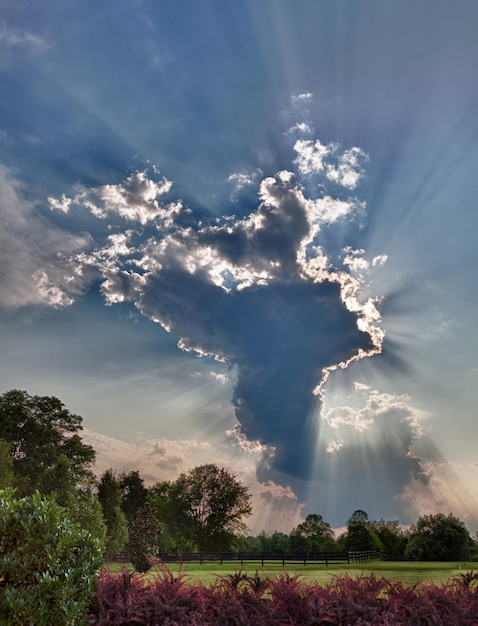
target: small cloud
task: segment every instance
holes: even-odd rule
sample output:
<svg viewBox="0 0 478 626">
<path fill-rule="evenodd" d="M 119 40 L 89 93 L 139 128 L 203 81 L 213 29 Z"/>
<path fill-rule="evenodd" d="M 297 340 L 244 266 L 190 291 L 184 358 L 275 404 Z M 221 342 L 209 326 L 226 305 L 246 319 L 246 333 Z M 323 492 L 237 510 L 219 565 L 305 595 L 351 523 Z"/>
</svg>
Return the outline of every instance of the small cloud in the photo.
<svg viewBox="0 0 478 626">
<path fill-rule="evenodd" d="M 314 132 L 313 126 L 311 124 L 304 122 L 299 122 L 290 127 L 286 132 L 286 134 L 294 134 L 299 135 L 297 134 L 308 135 Z"/>
<path fill-rule="evenodd" d="M 315 175 L 323 173 L 328 180 L 351 190 L 355 188 L 365 171 L 363 165 L 368 159 L 368 155 L 356 146 L 339 154 L 338 144 L 332 143 L 325 145 L 319 140 L 300 140 L 295 141 L 294 148 L 297 154 L 296 162 L 302 175 Z"/>
<path fill-rule="evenodd" d="M 27 49 L 42 52 L 52 47 L 41 37 L 27 30 L 17 28 L 7 25 L 4 21 L 0 21 L 0 49 L 5 54 L 10 54 L 16 49 Z"/>
<path fill-rule="evenodd" d="M 224 384 L 226 384 L 228 380 L 228 376 L 223 373 L 220 373 L 212 371 L 210 371 L 211 376 L 216 380 L 221 383 Z"/>
<path fill-rule="evenodd" d="M 155 443 L 155 444 L 152 450 L 149 455 L 150 456 L 163 456 L 166 452 L 166 448 L 158 443 Z"/>
<path fill-rule="evenodd" d="M 332 454 L 343 448 L 345 444 L 343 440 L 341 439 L 330 439 L 328 443 L 326 450 L 327 453 Z"/>
<path fill-rule="evenodd" d="M 156 462 L 155 465 L 160 469 L 177 470 L 183 465 L 185 461 L 182 457 L 176 456 L 171 456 L 173 457 L 168 457 Z"/>
<path fill-rule="evenodd" d="M 383 255 L 379 255 L 373 258 L 372 263 L 373 266 L 382 266 L 386 263 L 388 259 L 388 255 L 384 254 Z"/>
<path fill-rule="evenodd" d="M 313 100 L 314 94 L 311 92 L 302 92 L 304 93 L 296 94 L 291 96 L 291 102 L 293 105 L 307 103 L 311 102 Z"/>
</svg>

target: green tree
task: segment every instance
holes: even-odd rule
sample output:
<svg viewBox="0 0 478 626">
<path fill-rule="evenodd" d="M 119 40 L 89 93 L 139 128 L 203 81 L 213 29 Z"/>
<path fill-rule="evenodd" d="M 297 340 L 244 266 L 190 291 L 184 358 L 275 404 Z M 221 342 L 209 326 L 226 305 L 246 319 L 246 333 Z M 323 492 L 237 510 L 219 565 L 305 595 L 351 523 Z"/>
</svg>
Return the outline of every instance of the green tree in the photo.
<svg viewBox="0 0 478 626">
<path fill-rule="evenodd" d="M 80 480 L 87 474 L 91 474 L 91 465 L 95 457 L 95 453 L 92 447 L 84 444 L 80 437 L 82 418 L 69 412 L 58 398 L 46 396 L 31 396 L 26 391 L 12 390 L 0 396 L 0 438 L 10 443 L 14 470 L 20 495 L 28 495 L 39 489 L 45 494 L 45 480 L 48 484 L 47 489 L 52 490 L 52 477 L 61 480 L 62 476 L 53 470 L 63 454 L 68 461 L 74 481 Z"/>
<path fill-rule="evenodd" d="M 110 555 L 118 554 L 125 546 L 128 541 L 127 519 L 121 509 L 121 500 L 122 496 L 119 479 L 116 476 L 114 470 L 108 469 L 103 474 L 100 479 L 98 487 L 98 496 L 102 509 L 107 531 L 106 540 L 106 553 Z"/>
<path fill-rule="evenodd" d="M 370 550 L 383 551 L 383 546 L 366 512 L 358 508 L 352 515 L 347 522 L 347 530 L 345 534 L 340 540 L 340 544 L 343 549 L 349 551 L 359 551 Z"/>
<path fill-rule="evenodd" d="M 252 513 L 248 489 L 230 472 L 213 464 L 206 464 L 194 468 L 186 474 L 181 474 L 171 486 L 168 495 L 169 515 L 170 519 L 169 528 L 173 535 L 176 534 L 195 544 L 199 550 L 225 550 L 229 549 L 236 534 L 244 532 L 246 527 L 242 519 Z"/>
<path fill-rule="evenodd" d="M 11 444 L 8 442 L 0 439 L 0 489 L 10 486 L 15 486 L 15 477 L 13 469 L 13 458 L 11 454 Z"/>
<path fill-rule="evenodd" d="M 132 471 L 128 473 L 120 475 L 120 486 L 122 493 L 121 508 L 129 523 L 134 519 L 139 509 L 141 509 L 146 502 L 148 495 L 148 491 L 144 484 L 144 480 L 140 476 L 138 471 Z"/>
<path fill-rule="evenodd" d="M 169 553 L 175 553 L 179 551 L 188 551 L 194 548 L 190 540 L 185 538 L 174 530 L 177 525 L 174 521 L 174 511 L 175 507 L 172 498 L 172 483 L 168 481 L 163 481 L 155 484 L 148 491 L 148 502 L 154 507 L 156 514 L 162 525 L 161 546 L 161 551 Z"/>
<path fill-rule="evenodd" d="M 37 492 L 31 496 L 17 499 L 12 488 L 0 491 L 0 623 L 15 626 L 33 625 L 40 626 L 80 626 L 88 624 L 87 612 L 93 595 L 95 577 L 102 564 L 103 544 L 89 533 L 80 529 L 69 518 L 66 511 L 50 498 L 44 498 Z"/>
<path fill-rule="evenodd" d="M 372 527 L 381 543 L 382 544 L 383 552 L 388 555 L 404 556 L 405 551 L 408 541 L 408 537 L 400 528 L 398 520 L 389 521 L 381 520 L 372 522 Z"/>
<path fill-rule="evenodd" d="M 304 521 L 291 531 L 289 538 L 290 546 L 292 551 L 308 553 L 324 552 L 332 550 L 336 547 L 333 531 L 329 523 L 325 522 L 322 516 L 317 514 L 309 514 Z"/>
<path fill-rule="evenodd" d="M 442 513 L 426 515 L 419 518 L 416 524 L 411 527 L 409 539 L 405 556 L 417 560 L 445 561 L 460 560 L 466 560 L 470 555 L 473 545 L 473 541 L 463 521 L 451 514 L 446 516 Z"/>
<path fill-rule="evenodd" d="M 351 516 L 347 521 L 347 528 L 355 524 L 365 524 L 365 525 L 369 524 L 369 519 L 368 515 L 364 510 L 358 509 L 353 512 Z"/>
<path fill-rule="evenodd" d="M 129 549 L 131 562 L 137 571 L 141 572 L 145 572 L 150 569 L 159 549 L 162 526 L 157 517 L 155 508 L 150 503 L 145 503 L 136 513 L 134 519 L 130 522 L 129 529 Z"/>
<path fill-rule="evenodd" d="M 101 505 L 98 498 L 96 482 L 91 475 L 86 474 L 79 480 L 76 476 L 65 454 L 61 454 L 54 465 L 46 470 L 41 481 L 41 493 L 52 496 L 57 503 L 67 509 L 71 520 L 104 542 L 106 535 L 106 526 Z"/>
</svg>

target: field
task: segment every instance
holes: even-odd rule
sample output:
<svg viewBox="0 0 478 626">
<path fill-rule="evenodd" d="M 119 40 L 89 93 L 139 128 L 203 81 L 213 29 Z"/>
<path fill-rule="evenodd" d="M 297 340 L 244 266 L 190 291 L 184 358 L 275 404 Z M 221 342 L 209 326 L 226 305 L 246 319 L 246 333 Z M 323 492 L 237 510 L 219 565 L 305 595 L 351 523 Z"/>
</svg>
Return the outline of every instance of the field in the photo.
<svg viewBox="0 0 478 626">
<path fill-rule="evenodd" d="M 462 563 L 455 562 L 369 561 L 365 563 L 311 566 L 295 565 L 285 565 L 273 563 L 262 565 L 255 563 L 245 563 L 242 568 L 233 567 L 229 564 L 220 565 L 216 563 L 186 563 L 182 567 L 177 564 L 168 564 L 168 568 L 175 576 L 180 572 L 185 575 L 185 581 L 189 583 L 196 583 L 211 586 L 221 577 L 233 574 L 239 571 L 252 575 L 257 571 L 261 576 L 273 578 L 282 573 L 287 572 L 291 575 L 300 574 L 302 581 L 311 583 L 315 581 L 325 586 L 336 576 L 347 574 L 354 578 L 364 575 L 369 575 L 373 573 L 376 577 L 401 580 L 405 585 L 410 586 L 421 582 L 426 583 L 445 584 L 451 577 L 473 570 L 478 570 L 478 562 Z M 120 564 L 112 564 L 111 570 L 122 569 Z M 154 576 L 155 568 L 147 575 Z"/>
</svg>

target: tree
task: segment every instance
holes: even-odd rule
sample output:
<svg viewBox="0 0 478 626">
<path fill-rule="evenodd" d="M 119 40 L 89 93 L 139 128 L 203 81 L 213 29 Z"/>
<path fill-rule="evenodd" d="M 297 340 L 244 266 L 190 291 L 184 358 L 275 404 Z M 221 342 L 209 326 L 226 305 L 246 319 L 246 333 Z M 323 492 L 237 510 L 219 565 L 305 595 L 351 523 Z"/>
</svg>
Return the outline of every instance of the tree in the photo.
<svg viewBox="0 0 478 626">
<path fill-rule="evenodd" d="M 358 551 L 371 550 L 382 551 L 383 547 L 373 526 L 369 519 L 368 514 L 364 511 L 358 508 L 352 515 L 347 522 L 347 530 L 345 536 L 341 539 L 341 543 L 344 550 L 351 551 Z"/>
<path fill-rule="evenodd" d="M 186 551 L 192 548 L 190 542 L 176 532 L 173 533 L 174 523 L 174 506 L 171 499 L 172 483 L 168 481 L 163 481 L 155 484 L 148 491 L 148 502 L 155 508 L 157 519 L 162 523 L 161 546 L 161 550 L 164 552 L 174 553 L 178 551 Z"/>
<path fill-rule="evenodd" d="M 225 550 L 229 549 L 236 533 L 244 532 L 246 528 L 242 518 L 252 513 L 248 489 L 230 472 L 213 464 L 206 464 L 194 468 L 186 474 L 181 474 L 171 486 L 168 496 L 170 511 L 169 527 L 171 532 L 179 535 L 192 542 L 201 550 Z"/>
<path fill-rule="evenodd" d="M 466 560 L 470 555 L 473 545 L 473 541 L 463 521 L 451 514 L 446 516 L 442 513 L 426 515 L 419 518 L 416 524 L 411 527 L 409 539 L 405 556 L 417 560 L 445 561 L 458 560 Z"/>
<path fill-rule="evenodd" d="M 317 514 L 309 514 L 304 521 L 291 531 L 289 539 L 291 550 L 298 552 L 311 553 L 322 552 L 332 550 L 336 547 L 333 531 L 329 524 L 323 520 L 322 516 Z"/>
<path fill-rule="evenodd" d="M 150 503 L 145 503 L 136 513 L 136 515 L 129 525 L 129 549 L 131 562 L 137 571 L 142 572 L 146 572 L 151 568 L 153 560 L 157 555 L 159 548 L 160 537 L 162 530 L 162 526 L 157 517 L 155 508 Z"/>
<path fill-rule="evenodd" d="M 52 396 L 31 396 L 26 391 L 12 390 L 0 396 L 0 438 L 10 443 L 13 468 L 20 495 L 32 494 L 38 487 L 45 494 L 43 481 L 47 479 L 49 489 L 51 489 L 51 478 L 55 477 L 60 480 L 62 476 L 52 470 L 63 454 L 68 461 L 74 480 L 80 480 L 87 474 L 91 474 L 90 467 L 96 455 L 92 447 L 83 443 L 79 435 L 82 429 L 82 418 L 69 412 L 59 400 Z M 50 471 L 50 477 L 45 476 Z"/>
<path fill-rule="evenodd" d="M 102 507 L 103 514 L 107 529 L 106 542 L 106 553 L 110 555 L 118 554 L 125 546 L 128 540 L 127 520 L 121 509 L 121 499 L 122 495 L 119 481 L 115 474 L 114 470 L 108 469 L 103 474 L 100 479 L 98 487 L 98 497 Z"/>
<path fill-rule="evenodd" d="M 372 527 L 381 543 L 385 554 L 390 555 L 404 556 L 405 551 L 408 541 L 408 536 L 404 534 L 399 525 L 399 520 L 388 521 L 382 520 L 372 522 Z"/>
<path fill-rule="evenodd" d="M 132 471 L 127 474 L 122 474 L 120 477 L 120 486 L 122 493 L 121 508 L 129 523 L 134 519 L 139 509 L 141 509 L 146 502 L 148 495 L 148 491 L 144 485 L 144 481 L 140 476 L 138 471 Z"/>
<path fill-rule="evenodd" d="M 369 524 L 369 519 L 368 514 L 363 510 L 359 509 L 354 511 L 350 518 L 347 521 L 347 528 L 355 524 Z"/>
<path fill-rule="evenodd" d="M 67 512 L 50 498 L 44 498 L 37 492 L 31 496 L 16 499 L 13 488 L 0 491 L 0 623 L 15 626 L 30 624 L 45 626 L 82 625 L 88 623 L 87 614 L 94 590 L 95 577 L 102 564 L 103 544 L 89 533 L 81 529 L 68 518 Z"/>
<path fill-rule="evenodd" d="M 15 482 L 15 477 L 13 469 L 13 459 L 11 455 L 11 444 L 8 442 L 0 439 L 0 489 L 11 486 L 14 486 Z"/>
</svg>

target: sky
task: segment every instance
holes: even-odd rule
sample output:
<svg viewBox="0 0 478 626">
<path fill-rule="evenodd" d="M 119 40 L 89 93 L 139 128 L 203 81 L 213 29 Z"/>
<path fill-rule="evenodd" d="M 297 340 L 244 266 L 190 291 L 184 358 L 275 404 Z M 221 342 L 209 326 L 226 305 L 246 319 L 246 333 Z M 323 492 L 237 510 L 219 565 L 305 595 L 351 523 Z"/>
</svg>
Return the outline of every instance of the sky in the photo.
<svg viewBox="0 0 478 626">
<path fill-rule="evenodd" d="M 12 389 L 59 397 L 70 411 L 83 417 L 83 439 L 97 450 L 96 472 L 138 470 L 148 484 L 174 478 L 196 465 L 213 462 L 232 471 L 250 490 L 254 512 L 249 521 L 250 532 L 288 532 L 310 513 L 318 513 L 334 527 L 342 527 L 355 509 L 364 509 L 371 518 L 413 523 L 420 515 L 439 512 L 460 516 L 472 532 L 478 531 L 477 373 L 478 163 L 478 5 L 475 0 L 299 0 L 103 0 L 0 0 L 0 394 Z"/>
</svg>

